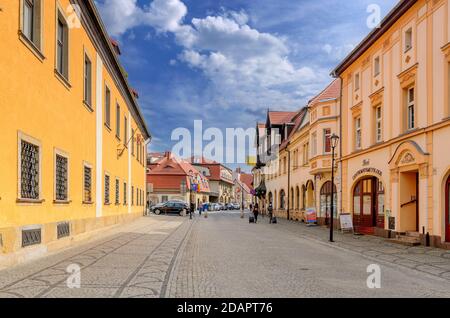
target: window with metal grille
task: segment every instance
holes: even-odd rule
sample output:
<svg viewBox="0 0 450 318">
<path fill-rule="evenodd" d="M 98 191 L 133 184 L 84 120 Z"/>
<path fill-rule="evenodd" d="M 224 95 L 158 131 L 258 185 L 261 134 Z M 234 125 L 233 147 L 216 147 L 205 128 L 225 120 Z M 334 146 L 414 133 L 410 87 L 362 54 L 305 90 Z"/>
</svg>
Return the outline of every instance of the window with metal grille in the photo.
<svg viewBox="0 0 450 318">
<path fill-rule="evenodd" d="M 40 244 L 41 242 L 41 229 L 32 229 L 28 230 L 23 230 L 22 233 L 22 247 L 25 247 Z"/>
<path fill-rule="evenodd" d="M 119 179 L 116 179 L 116 204 L 117 204 L 121 203 L 119 202 L 120 200 L 120 196 L 119 198 L 120 192 L 119 194 L 120 190 Z"/>
<path fill-rule="evenodd" d="M 68 222 L 64 222 L 57 225 L 57 238 L 59 239 L 70 236 L 70 225 Z"/>
<path fill-rule="evenodd" d="M 68 201 L 68 159 L 65 157 L 58 154 L 56 155 L 55 166 L 55 199 L 58 201 Z"/>
<path fill-rule="evenodd" d="M 92 202 L 92 170 L 90 167 L 86 166 L 84 166 L 84 183 L 83 181 L 84 192 L 83 201 L 86 202 Z"/>
<path fill-rule="evenodd" d="M 109 175 L 105 175 L 104 186 L 104 202 L 105 204 L 109 204 L 110 202 L 110 177 Z"/>
<path fill-rule="evenodd" d="M 21 140 L 21 179 L 20 183 L 21 187 L 21 198 L 26 199 L 31 199 L 35 200 L 39 199 L 40 195 L 40 162 L 39 153 L 40 149 L 39 146 L 33 144 L 23 140 Z"/>
<path fill-rule="evenodd" d="M 127 185 L 128 184 L 124 183 L 124 195 L 123 193 L 124 199 L 124 205 L 128 204 L 127 203 Z"/>
</svg>

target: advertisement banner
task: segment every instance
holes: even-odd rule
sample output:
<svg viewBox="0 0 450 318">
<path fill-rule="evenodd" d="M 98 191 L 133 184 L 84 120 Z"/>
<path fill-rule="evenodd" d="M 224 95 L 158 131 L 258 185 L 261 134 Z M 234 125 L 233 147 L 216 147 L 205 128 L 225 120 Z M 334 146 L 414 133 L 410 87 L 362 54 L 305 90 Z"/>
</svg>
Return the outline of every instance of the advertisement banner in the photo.
<svg viewBox="0 0 450 318">
<path fill-rule="evenodd" d="M 317 222 L 317 212 L 315 208 L 307 208 L 306 211 L 306 223 L 309 224 L 316 224 Z"/>
</svg>

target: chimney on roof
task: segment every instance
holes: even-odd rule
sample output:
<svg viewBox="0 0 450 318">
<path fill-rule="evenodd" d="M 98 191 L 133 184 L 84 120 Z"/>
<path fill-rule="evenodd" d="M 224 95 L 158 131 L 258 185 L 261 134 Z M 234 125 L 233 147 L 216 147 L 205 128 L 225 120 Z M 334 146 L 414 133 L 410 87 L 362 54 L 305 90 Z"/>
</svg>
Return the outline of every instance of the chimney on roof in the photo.
<svg viewBox="0 0 450 318">
<path fill-rule="evenodd" d="M 172 158 L 171 157 L 171 152 L 168 151 L 164 153 L 164 156 L 168 159 Z"/>
<path fill-rule="evenodd" d="M 115 40 L 111 38 L 110 40 L 115 52 L 117 55 L 121 55 L 121 52 L 120 47 L 118 41 Z"/>
</svg>

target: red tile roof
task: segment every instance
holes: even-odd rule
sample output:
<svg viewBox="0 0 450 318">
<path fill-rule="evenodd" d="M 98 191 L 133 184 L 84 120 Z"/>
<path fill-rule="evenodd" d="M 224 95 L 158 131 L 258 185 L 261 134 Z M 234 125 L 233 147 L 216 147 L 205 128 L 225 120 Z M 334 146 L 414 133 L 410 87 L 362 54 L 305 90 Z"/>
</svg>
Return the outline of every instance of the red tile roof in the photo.
<svg viewBox="0 0 450 318">
<path fill-rule="evenodd" d="M 241 173 L 240 176 L 240 180 L 251 189 L 253 189 L 253 175 L 251 174 Z"/>
<path fill-rule="evenodd" d="M 311 105 L 318 103 L 325 100 L 336 99 L 340 97 L 341 87 L 341 83 L 340 79 L 336 79 L 328 85 L 322 92 L 312 99 L 309 103 Z"/>
<path fill-rule="evenodd" d="M 269 111 L 268 115 L 269 117 L 270 123 L 273 125 L 280 125 L 291 122 L 293 118 L 297 113 L 297 112 L 277 111 Z"/>
<path fill-rule="evenodd" d="M 291 140 L 292 137 L 296 132 L 299 128 L 304 118 L 308 112 L 308 110 L 305 106 L 305 108 L 302 108 L 297 114 L 294 119 L 294 126 L 287 139 L 283 141 L 283 142 L 280 146 L 280 150 L 281 150 L 285 149 Z"/>
</svg>

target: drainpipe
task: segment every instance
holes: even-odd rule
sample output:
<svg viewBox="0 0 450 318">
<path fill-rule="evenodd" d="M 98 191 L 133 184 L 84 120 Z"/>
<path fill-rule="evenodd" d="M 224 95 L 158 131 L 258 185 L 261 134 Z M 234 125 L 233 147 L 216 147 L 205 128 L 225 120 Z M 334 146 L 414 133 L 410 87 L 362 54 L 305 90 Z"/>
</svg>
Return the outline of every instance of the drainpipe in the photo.
<svg viewBox="0 0 450 318">
<path fill-rule="evenodd" d="M 287 208 L 287 220 L 291 219 L 290 218 L 290 194 L 291 196 L 290 189 L 290 170 L 291 172 L 290 165 L 290 150 L 287 150 L 288 156 L 288 191 Z M 289 142 L 287 146 L 288 148 L 289 144 Z"/>
</svg>

